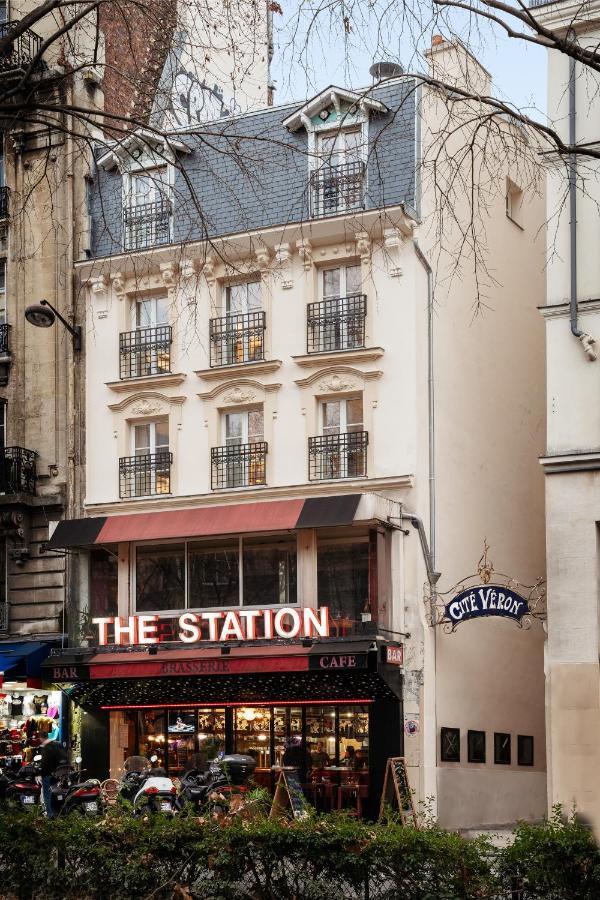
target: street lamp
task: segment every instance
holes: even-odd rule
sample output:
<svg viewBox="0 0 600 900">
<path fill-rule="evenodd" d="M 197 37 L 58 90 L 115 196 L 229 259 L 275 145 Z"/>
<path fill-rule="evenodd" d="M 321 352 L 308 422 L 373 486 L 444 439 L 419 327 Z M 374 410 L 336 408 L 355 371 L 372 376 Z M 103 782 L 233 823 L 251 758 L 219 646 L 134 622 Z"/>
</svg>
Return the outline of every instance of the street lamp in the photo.
<svg viewBox="0 0 600 900">
<path fill-rule="evenodd" d="M 51 304 L 47 300 L 42 299 L 39 305 L 34 305 L 28 306 L 25 310 L 25 317 L 28 322 L 36 327 L 49 328 L 54 324 L 55 319 L 59 320 L 72 336 L 73 348 L 74 351 L 81 351 L 82 343 L 82 330 L 80 325 L 71 326 Z"/>
</svg>

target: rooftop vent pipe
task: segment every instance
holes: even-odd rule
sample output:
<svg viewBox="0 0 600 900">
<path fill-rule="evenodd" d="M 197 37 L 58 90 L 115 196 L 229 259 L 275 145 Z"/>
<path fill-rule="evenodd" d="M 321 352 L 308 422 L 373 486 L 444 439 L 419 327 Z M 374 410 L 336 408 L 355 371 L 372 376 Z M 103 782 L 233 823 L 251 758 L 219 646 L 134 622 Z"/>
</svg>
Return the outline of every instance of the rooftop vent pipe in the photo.
<svg viewBox="0 0 600 900">
<path fill-rule="evenodd" d="M 403 67 L 397 63 L 389 61 L 382 61 L 380 62 L 374 62 L 370 68 L 369 73 L 375 81 L 380 81 L 384 79 L 396 77 L 403 75 L 404 71 Z"/>
</svg>

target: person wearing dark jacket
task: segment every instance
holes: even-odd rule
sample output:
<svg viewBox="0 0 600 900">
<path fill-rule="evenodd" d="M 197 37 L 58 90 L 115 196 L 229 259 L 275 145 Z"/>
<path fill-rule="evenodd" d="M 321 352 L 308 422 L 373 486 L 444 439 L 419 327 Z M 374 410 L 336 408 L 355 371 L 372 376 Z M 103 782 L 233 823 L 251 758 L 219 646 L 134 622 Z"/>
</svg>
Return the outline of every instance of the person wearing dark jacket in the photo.
<svg viewBox="0 0 600 900">
<path fill-rule="evenodd" d="M 64 753 L 62 747 L 56 742 L 48 738 L 42 743 L 41 750 L 41 764 L 42 790 L 47 817 L 51 820 L 54 816 L 54 812 L 52 808 L 52 798 L 51 787 L 54 774 L 58 766 L 64 762 Z"/>
</svg>

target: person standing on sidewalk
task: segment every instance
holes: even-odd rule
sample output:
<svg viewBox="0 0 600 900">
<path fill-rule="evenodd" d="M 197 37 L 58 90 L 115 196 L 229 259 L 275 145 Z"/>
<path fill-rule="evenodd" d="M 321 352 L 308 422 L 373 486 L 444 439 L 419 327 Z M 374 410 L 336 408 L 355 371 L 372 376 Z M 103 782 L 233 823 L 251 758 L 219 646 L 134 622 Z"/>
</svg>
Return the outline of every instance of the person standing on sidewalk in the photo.
<svg viewBox="0 0 600 900">
<path fill-rule="evenodd" d="M 52 808 L 52 798 L 51 787 L 54 774 L 57 768 L 64 760 L 64 753 L 62 748 L 56 741 L 46 738 L 41 745 L 41 765 L 42 791 L 47 817 L 51 820 L 54 816 L 54 812 Z"/>
</svg>

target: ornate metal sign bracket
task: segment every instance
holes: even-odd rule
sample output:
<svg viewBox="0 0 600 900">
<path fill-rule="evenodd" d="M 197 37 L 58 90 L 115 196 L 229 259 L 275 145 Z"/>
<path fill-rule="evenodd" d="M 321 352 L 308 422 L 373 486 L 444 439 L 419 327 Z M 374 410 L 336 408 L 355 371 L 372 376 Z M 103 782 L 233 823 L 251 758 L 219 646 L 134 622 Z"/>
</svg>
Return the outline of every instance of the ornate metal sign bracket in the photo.
<svg viewBox="0 0 600 900">
<path fill-rule="evenodd" d="M 544 579 L 540 577 L 531 585 L 523 584 L 513 577 L 495 571 L 489 556 L 489 545 L 484 537 L 484 549 L 477 566 L 477 573 L 466 577 L 444 592 L 438 591 L 436 585 L 426 584 L 424 588 L 424 598 L 427 622 L 432 627 L 441 626 L 446 634 L 453 633 L 459 624 L 471 619 L 487 617 L 499 617 L 513 620 L 521 629 L 530 629 L 534 619 L 546 620 L 546 591 Z"/>
</svg>

